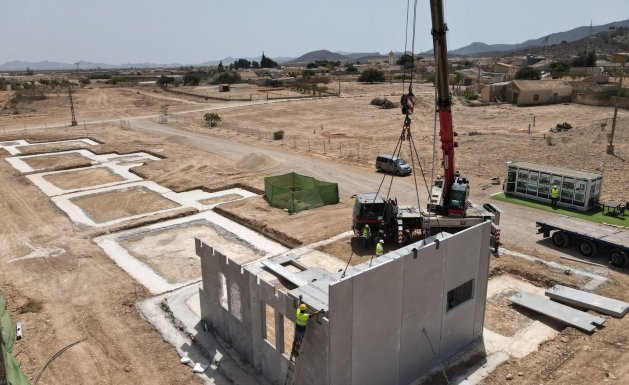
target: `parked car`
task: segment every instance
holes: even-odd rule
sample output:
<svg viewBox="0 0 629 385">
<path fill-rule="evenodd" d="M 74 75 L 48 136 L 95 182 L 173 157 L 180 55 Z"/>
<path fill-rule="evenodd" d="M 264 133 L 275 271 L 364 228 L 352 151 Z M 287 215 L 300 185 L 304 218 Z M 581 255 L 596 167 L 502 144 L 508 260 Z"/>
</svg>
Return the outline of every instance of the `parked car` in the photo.
<svg viewBox="0 0 629 385">
<path fill-rule="evenodd" d="M 385 154 L 377 155 L 376 163 L 376 167 L 377 171 L 381 172 L 385 172 L 392 173 L 396 175 L 408 175 L 412 173 L 412 168 L 405 160 L 398 156 Z"/>
</svg>

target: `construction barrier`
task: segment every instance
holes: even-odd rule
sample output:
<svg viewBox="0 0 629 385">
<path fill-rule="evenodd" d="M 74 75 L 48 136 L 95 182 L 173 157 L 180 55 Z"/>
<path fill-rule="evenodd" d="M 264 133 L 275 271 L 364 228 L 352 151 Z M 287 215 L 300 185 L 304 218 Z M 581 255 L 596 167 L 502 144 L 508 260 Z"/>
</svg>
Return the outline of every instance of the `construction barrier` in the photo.
<svg viewBox="0 0 629 385">
<path fill-rule="evenodd" d="M 283 175 L 265 178 L 265 197 L 271 205 L 287 209 L 289 212 L 294 213 L 304 210 L 331 204 L 335 204 L 339 202 L 338 184 L 334 183 L 320 181 L 311 177 L 301 175 L 294 173 L 289 173 Z"/>
</svg>

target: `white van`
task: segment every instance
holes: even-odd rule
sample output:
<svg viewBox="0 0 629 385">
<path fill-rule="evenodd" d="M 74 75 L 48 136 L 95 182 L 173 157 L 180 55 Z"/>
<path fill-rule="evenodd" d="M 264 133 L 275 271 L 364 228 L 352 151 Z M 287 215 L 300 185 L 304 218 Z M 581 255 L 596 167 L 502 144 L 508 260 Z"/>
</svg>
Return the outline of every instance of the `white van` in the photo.
<svg viewBox="0 0 629 385">
<path fill-rule="evenodd" d="M 410 165 L 403 159 L 397 156 L 386 154 L 382 154 L 377 156 L 376 163 L 376 170 L 379 172 L 384 172 L 393 173 L 396 175 L 407 175 L 412 173 L 412 169 Z"/>
</svg>

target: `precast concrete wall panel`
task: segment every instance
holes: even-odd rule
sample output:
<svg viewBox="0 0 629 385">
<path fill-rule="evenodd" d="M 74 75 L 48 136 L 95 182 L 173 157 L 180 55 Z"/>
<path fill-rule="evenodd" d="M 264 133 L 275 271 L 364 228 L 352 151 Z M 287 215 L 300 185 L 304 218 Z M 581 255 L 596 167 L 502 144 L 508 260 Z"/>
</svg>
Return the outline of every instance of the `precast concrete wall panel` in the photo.
<svg viewBox="0 0 629 385">
<path fill-rule="evenodd" d="M 347 370 L 352 367 L 352 333 L 351 326 L 353 323 L 353 279 L 349 278 L 330 285 L 330 290 L 329 295 L 330 299 L 329 306 L 330 312 L 329 316 L 331 321 L 329 329 L 330 353 L 329 363 L 330 379 L 329 381 L 330 385 L 346 385 L 352 383 L 351 370 Z"/>
<path fill-rule="evenodd" d="M 481 225 L 482 230 L 480 249 L 478 253 L 479 255 L 478 268 L 475 298 L 476 304 L 474 326 L 474 336 L 477 337 L 482 335 L 484 324 L 487 293 L 487 284 L 489 276 L 490 248 L 491 225 L 489 223 Z"/>
<path fill-rule="evenodd" d="M 489 228 L 489 222 L 465 230 L 445 240 L 446 254 L 446 264 L 445 285 L 443 289 L 445 314 L 442 321 L 441 341 L 439 355 L 441 359 L 446 359 L 473 340 L 475 327 L 477 304 L 477 299 L 485 300 L 487 280 L 480 281 L 479 270 L 481 255 L 488 256 L 489 251 L 488 244 L 486 248 L 482 249 L 484 244 L 482 237 L 489 238 L 483 228 Z M 472 287 L 472 298 L 447 311 L 447 293 L 470 280 L 474 280 Z"/>
<path fill-rule="evenodd" d="M 403 281 L 403 302 L 402 325 L 399 365 L 400 369 L 399 384 L 410 384 L 435 365 L 434 357 L 431 348 L 423 331 L 424 327 L 434 348 L 439 349 L 440 334 L 444 300 L 442 291 L 445 268 L 445 248 L 441 247 L 437 249 L 436 244 L 433 243 L 417 251 L 417 258 L 411 253 L 403 257 L 404 264 Z"/>
<path fill-rule="evenodd" d="M 223 321 L 229 336 L 228 341 L 233 345 L 236 350 L 243 352 L 247 352 L 252 350 L 251 328 L 251 319 L 250 314 L 247 310 L 251 307 L 249 306 L 250 296 L 248 290 L 248 280 L 246 276 L 239 265 L 219 253 L 215 249 L 215 254 L 219 255 L 219 263 L 222 263 L 221 272 L 225 275 L 228 301 L 228 311 L 220 305 L 220 311 L 223 315 Z M 234 292 L 233 287 L 237 288 L 239 305 L 240 319 L 234 314 L 234 300 L 233 296 Z M 250 362 L 251 356 L 245 355 Z"/>
<path fill-rule="evenodd" d="M 218 323 L 217 316 L 217 306 L 220 307 L 218 295 L 218 262 L 213 253 L 213 249 L 195 238 L 195 243 L 196 253 L 200 258 L 202 268 L 203 290 L 203 294 L 200 298 L 201 309 L 202 317 L 214 327 Z"/>
<path fill-rule="evenodd" d="M 298 375 L 295 385 L 323 385 L 328 384 L 329 372 L 329 323 L 327 319 L 320 315 L 312 317 L 308 325 L 306 336 L 300 348 L 300 359 Z M 349 371 L 349 366 L 345 366 L 345 370 Z"/>
<path fill-rule="evenodd" d="M 359 385 L 398 383 L 399 373 L 399 358 L 402 306 L 403 276 L 404 263 L 402 259 L 396 259 L 373 268 L 353 277 L 353 293 L 352 356 L 352 384 Z"/>
</svg>

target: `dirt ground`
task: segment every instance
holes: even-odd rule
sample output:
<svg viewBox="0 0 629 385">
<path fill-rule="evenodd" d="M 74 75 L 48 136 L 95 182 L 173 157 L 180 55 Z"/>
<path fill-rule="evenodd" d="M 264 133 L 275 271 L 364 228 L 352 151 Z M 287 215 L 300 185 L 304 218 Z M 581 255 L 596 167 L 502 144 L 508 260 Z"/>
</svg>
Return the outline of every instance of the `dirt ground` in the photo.
<svg viewBox="0 0 629 385">
<path fill-rule="evenodd" d="M 110 183 L 117 182 L 124 180 L 121 176 L 104 167 L 97 168 L 76 171 L 71 171 L 47 175 L 42 178 L 61 189 L 67 190 L 83 188 Z"/>
<path fill-rule="evenodd" d="M 85 383 L 154 384 L 201 383 L 187 368 L 179 364 L 176 352 L 139 315 L 133 304 L 150 294 L 117 266 L 91 241 L 94 231 L 77 229 L 40 191 L 7 163 L 0 161 L 0 216 L 0 287 L 14 321 L 23 321 L 25 338 L 15 345 L 23 368 L 32 379 L 53 352 L 78 339 L 88 339 L 66 353 L 47 369 L 44 379 L 47 384 Z M 506 160 L 527 160 L 604 173 L 603 199 L 627 200 L 626 160 L 629 156 L 628 111 L 620 110 L 616 134 L 616 156 L 605 155 L 606 136 L 610 131 L 612 109 L 571 104 L 521 108 L 508 105 L 469 107 L 457 100 L 452 111 L 458 135 L 457 167 L 471 178 L 473 199 L 486 199 L 501 186 L 482 189 L 492 175 L 504 176 Z M 172 126 L 212 138 L 225 138 L 244 144 L 254 144 L 283 153 L 305 154 L 315 159 L 331 159 L 341 168 L 353 167 L 362 172 L 373 172 L 373 156 L 379 152 L 392 152 L 401 129 L 402 118 L 398 110 L 381 110 L 369 105 L 371 98 L 384 95 L 397 102 L 402 86 L 342 83 L 342 97 L 255 105 L 240 105 L 218 111 L 223 121 L 211 131 L 201 123 L 202 112 L 193 112 L 171 122 Z M 164 158 L 132 169 L 137 174 L 178 192 L 200 187 L 209 192 L 237 186 L 261 193 L 267 171 L 243 158 L 244 169 L 220 156 L 191 146 L 183 135 L 161 136 L 103 124 L 84 127 L 10 132 L 0 131 L 0 141 L 24 139 L 45 141 L 90 137 L 102 143 L 89 149 L 97 153 L 146 151 Z M 491 384 L 515 383 L 520 384 L 593 384 L 616 379 L 620 383 L 629 379 L 629 327 L 627 319 L 606 318 L 606 326 L 589 336 L 568 327 L 529 356 L 501 365 L 484 383 Z M 222 204 L 215 210 L 291 247 L 325 239 L 350 229 L 353 199 L 347 194 L 341 196 L 341 203 L 291 215 L 269 205 L 260 197 Z M 162 104 L 168 104 L 170 111 L 196 110 L 221 103 L 204 103 L 149 88 L 93 88 L 76 91 L 77 119 L 125 118 L 159 114 Z M 502 231 L 506 247 L 582 269 L 588 266 L 559 259 L 561 252 L 528 236 L 534 212 L 506 204 L 511 223 Z M 491 260 L 491 274 L 510 274 L 545 288 L 559 283 L 577 288 L 584 279 L 513 257 L 499 257 Z M 67 96 L 57 91 L 43 101 L 20 106 L 21 114 L 0 116 L 0 127 L 29 125 L 68 119 Z M 431 169 L 433 122 L 432 86 L 416 87 L 419 100 L 413 124 L 413 134 L 426 171 Z M 322 248 L 346 262 L 354 250 L 353 263 L 361 262 L 370 257 L 356 240 L 344 239 Z M 601 294 L 629 301 L 629 276 L 610 269 L 605 273 L 611 281 L 601 288 Z M 502 316 L 525 322 L 523 314 L 500 299 L 488 307 L 487 324 L 497 325 Z M 28 164 L 55 169 L 87 165 L 84 160 L 46 157 Z M 112 218 L 132 212 L 111 214 L 116 206 L 130 205 L 127 197 L 117 197 L 92 213 Z M 63 248 L 62 255 L 7 262 L 29 254 L 35 249 L 46 249 Z M 568 120 L 575 128 L 563 133 L 549 133 L 550 127 Z M 108 232 L 166 218 L 162 216 L 100 230 Z M 272 131 L 285 130 L 284 142 L 271 140 Z M 146 203 L 141 197 L 128 207 Z M 0 101 L 9 99 L 6 92 L 0 92 Z"/>
<path fill-rule="evenodd" d="M 23 161 L 33 168 L 34 170 L 41 171 L 51 171 L 84 166 L 91 166 L 91 160 L 78 153 L 68 153 L 66 154 L 37 156 L 23 159 Z"/>
<path fill-rule="evenodd" d="M 179 204 L 161 196 L 161 195 L 143 187 L 134 187 L 136 188 L 114 190 L 101 193 L 79 196 L 71 201 L 79 207 L 95 222 L 100 223 L 131 216 L 179 207 Z"/>
</svg>

